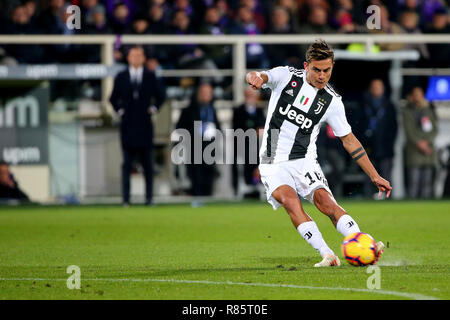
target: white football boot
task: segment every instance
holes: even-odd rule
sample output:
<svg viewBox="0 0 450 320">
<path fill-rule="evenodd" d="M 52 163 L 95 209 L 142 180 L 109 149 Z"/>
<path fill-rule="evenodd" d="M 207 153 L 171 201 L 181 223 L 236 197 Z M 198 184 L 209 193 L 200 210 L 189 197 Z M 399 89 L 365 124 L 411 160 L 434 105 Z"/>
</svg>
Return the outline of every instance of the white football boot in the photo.
<svg viewBox="0 0 450 320">
<path fill-rule="evenodd" d="M 382 254 L 384 253 L 385 247 L 384 243 L 382 241 L 378 241 L 376 244 L 376 254 L 375 263 L 379 260 Z"/>
<path fill-rule="evenodd" d="M 318 263 L 315 264 L 314 267 L 325 267 L 336 266 L 340 266 L 340 261 L 338 257 L 338 256 L 330 254 L 326 254 L 322 261 Z"/>
</svg>

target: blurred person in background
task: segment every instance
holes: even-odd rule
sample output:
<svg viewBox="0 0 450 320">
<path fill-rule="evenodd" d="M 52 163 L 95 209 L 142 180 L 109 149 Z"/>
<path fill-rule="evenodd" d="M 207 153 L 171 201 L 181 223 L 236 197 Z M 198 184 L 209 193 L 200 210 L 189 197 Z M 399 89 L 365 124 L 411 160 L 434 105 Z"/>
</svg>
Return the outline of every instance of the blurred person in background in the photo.
<svg viewBox="0 0 450 320">
<path fill-rule="evenodd" d="M 17 60 L 13 57 L 8 54 L 4 48 L 0 46 L 0 65 L 12 66 L 16 66 L 17 64 Z"/>
<path fill-rule="evenodd" d="M 363 137 L 361 137 L 362 142 L 366 147 L 367 154 L 369 155 L 376 170 L 389 181 L 392 179 L 392 172 L 394 152 L 394 147 L 398 129 L 397 117 L 395 109 L 389 98 L 385 93 L 385 87 L 382 79 L 375 79 L 370 82 L 368 91 L 363 96 L 363 113 L 361 126 L 363 127 Z M 370 180 L 366 179 L 364 185 L 364 193 L 366 197 L 372 197 L 377 191 Z"/>
<path fill-rule="evenodd" d="M 418 14 L 419 18 L 419 26 L 422 30 L 428 24 L 432 21 L 435 11 L 445 8 L 445 0 L 396 0 L 398 1 L 397 5 L 394 0 L 392 3 L 392 7 L 398 11 L 393 13 L 401 12 L 405 10 L 410 10 L 414 11 Z"/>
<path fill-rule="evenodd" d="M 23 1 L 23 6 L 24 6 L 31 23 L 35 25 L 36 21 L 38 13 L 38 6 L 36 2 L 36 0 L 25 0 L 27 1 Z"/>
<path fill-rule="evenodd" d="M 8 163 L 4 161 L 0 160 L 0 200 L 8 200 L 13 199 L 23 201 L 29 201 L 28 197 L 20 188 L 12 173 L 10 172 Z"/>
<path fill-rule="evenodd" d="M 440 159 L 441 167 L 445 169 L 447 173 L 445 180 L 443 184 L 443 190 L 442 197 L 449 198 L 450 198 L 450 145 L 447 145 L 446 147 L 441 150 Z"/>
<path fill-rule="evenodd" d="M 168 60 L 167 51 L 161 46 L 150 44 L 144 44 L 140 46 L 144 49 L 147 59 L 146 64 L 147 68 L 151 71 L 155 71 L 160 67 L 160 62 L 164 63 Z M 145 14 L 136 14 L 133 19 L 133 21 L 130 29 L 125 32 L 126 34 L 139 35 L 146 35 L 150 34 L 150 28 L 149 21 Z M 123 52 L 127 52 L 132 46 L 128 45 L 124 45 L 119 49 Z M 124 54 L 121 55 L 124 56 Z"/>
<path fill-rule="evenodd" d="M 391 12 L 391 16 L 393 20 L 396 20 L 400 22 L 401 17 L 401 13 L 407 11 L 416 13 L 418 18 L 418 25 L 421 30 L 425 25 L 427 23 L 425 17 L 425 13 L 423 9 L 422 1 L 420 0 L 397 0 L 398 2 L 397 4 L 393 4 Z"/>
<path fill-rule="evenodd" d="M 144 14 L 138 14 L 133 17 L 133 18 L 132 22 L 130 26 L 127 30 L 124 31 L 124 33 L 129 34 L 140 35 L 144 35 L 149 34 L 149 22 L 147 18 Z"/>
<path fill-rule="evenodd" d="M 149 23 L 145 15 L 136 14 L 128 28 L 122 31 L 124 34 L 143 35 L 148 34 L 149 27 Z M 116 62 L 127 63 L 127 53 L 130 48 L 134 47 L 134 45 L 127 44 L 127 45 L 121 43 L 121 41 L 117 41 L 116 44 L 114 54 Z M 154 51 L 153 46 L 149 44 L 141 45 L 147 57 Z"/>
<path fill-rule="evenodd" d="M 283 8 L 286 9 L 289 14 L 289 17 L 292 24 L 295 30 L 298 30 L 299 23 L 298 8 L 299 6 L 297 1 L 295 0 L 276 0 L 274 4 L 273 3 L 273 7 L 278 7 L 278 6 Z"/>
<path fill-rule="evenodd" d="M 25 5 L 20 5 L 13 8 L 11 18 L 3 26 L 2 33 L 10 35 L 24 35 L 39 34 L 37 27 L 32 21 Z M 43 53 L 42 47 L 35 45 L 6 44 L 3 47 L 5 51 L 4 55 L 11 57 L 10 63 L 39 63 L 43 57 Z"/>
<path fill-rule="evenodd" d="M 220 130 L 220 126 L 214 106 L 213 91 L 213 86 L 209 83 L 205 82 L 200 84 L 196 89 L 195 95 L 191 100 L 189 106 L 183 109 L 176 125 L 176 129 L 185 129 L 190 133 L 191 141 L 191 164 L 187 165 L 188 176 L 191 182 L 191 187 L 190 194 L 193 196 L 208 196 L 212 195 L 214 181 L 217 175 L 215 164 L 208 164 L 202 159 L 201 163 L 194 163 L 194 139 L 198 139 L 202 141 L 202 155 L 204 150 L 215 138 L 215 130 Z M 201 125 L 196 127 L 194 121 L 201 121 Z"/>
<path fill-rule="evenodd" d="M 45 34 L 60 34 L 62 29 L 61 12 L 64 8 L 66 1 L 62 0 L 51 0 L 47 2 L 49 6 L 43 11 L 41 13 L 38 17 L 37 21 L 39 29 Z"/>
<path fill-rule="evenodd" d="M 113 32 L 107 20 L 105 8 L 99 5 L 100 6 L 95 6 L 90 9 L 90 17 L 84 28 L 81 29 L 82 33 L 89 34 L 112 34 Z"/>
<path fill-rule="evenodd" d="M 201 27 L 203 22 L 203 18 L 208 7 L 214 6 L 214 0 L 193 0 L 195 1 L 187 0 L 172 0 L 172 12 L 181 11 L 185 12 L 188 17 L 189 17 L 192 29 L 193 29 L 194 33 L 197 33 L 199 28 Z"/>
<path fill-rule="evenodd" d="M 204 52 L 199 45 L 191 43 L 184 43 L 170 46 L 169 59 L 173 65 L 172 66 L 173 68 L 188 69 L 217 69 L 217 67 L 213 61 L 213 60 L 206 56 Z M 171 26 L 170 33 L 181 36 L 194 34 L 191 26 L 191 22 L 189 17 L 185 11 L 179 10 L 174 13 Z M 201 81 L 206 82 L 214 81 L 217 83 L 223 82 L 223 76 L 217 75 L 213 77 L 202 77 Z"/>
<path fill-rule="evenodd" d="M 300 26 L 300 32 L 304 34 L 324 34 L 335 33 L 335 30 L 331 28 L 328 22 L 328 12 L 324 7 L 320 6 L 315 6 L 310 9 L 310 13 L 308 17 L 308 21 Z"/>
<path fill-rule="evenodd" d="M 442 9 L 446 9 L 448 10 L 448 1 L 444 0 L 421 0 L 422 4 L 422 6 L 425 18 L 425 22 L 428 23 L 432 21 L 435 13 L 437 12 L 435 11 L 441 11 Z"/>
<path fill-rule="evenodd" d="M 317 143 L 318 160 L 323 169 L 323 173 L 326 175 L 330 189 L 336 198 L 342 198 L 344 195 L 344 182 L 343 180 L 346 168 L 346 155 L 344 149 L 343 151 L 341 140 L 334 134 L 330 125 L 327 124 L 322 126 L 319 133 Z"/>
<path fill-rule="evenodd" d="M 405 33 L 410 34 L 423 34 L 419 26 L 419 16 L 416 11 L 412 10 L 406 10 L 399 13 L 399 22 Z M 420 67 L 426 65 L 430 59 L 430 55 L 426 44 L 422 43 L 406 43 L 403 49 L 410 50 L 414 50 L 420 53 L 420 59 L 417 61 L 409 60 L 402 62 L 404 68 L 411 68 Z M 404 82 L 402 87 L 403 95 L 405 95 L 407 90 L 408 90 L 414 86 L 419 86 L 421 82 L 422 77 L 418 76 L 410 76 L 408 77 L 404 77 Z"/>
<path fill-rule="evenodd" d="M 344 28 L 348 25 L 353 24 L 353 11 L 354 9 L 352 0 L 338 0 L 336 3 L 336 7 L 334 11 L 334 15 L 331 15 L 330 22 L 338 29 Z M 343 30 L 344 33 L 347 30 Z"/>
<path fill-rule="evenodd" d="M 233 13 L 229 5 L 226 0 L 217 0 L 215 3 L 215 7 L 217 8 L 219 16 L 220 16 L 219 21 L 219 25 L 223 27 L 225 27 L 229 25 L 231 20 L 232 20 Z"/>
<path fill-rule="evenodd" d="M 168 8 L 164 9 L 166 8 L 162 5 L 158 5 L 160 4 L 152 3 L 148 12 L 149 24 L 149 32 L 153 34 L 163 34 L 167 32 L 167 28 L 169 19 L 169 17 L 165 10 L 169 11 L 168 10 Z"/>
<path fill-rule="evenodd" d="M 290 44 L 278 45 L 268 44 L 266 48 L 270 62 L 272 66 L 283 65 L 300 66 L 302 61 L 298 58 L 300 54 L 299 46 L 295 44 Z M 274 35 L 281 34 L 292 34 L 299 33 L 296 24 L 292 20 L 287 9 L 281 6 L 273 7 L 270 23 L 268 30 L 268 34 Z"/>
<path fill-rule="evenodd" d="M 380 23 L 381 29 L 369 29 L 369 33 L 376 34 L 387 34 L 385 35 L 394 34 L 401 34 L 405 32 L 400 25 L 395 22 L 391 21 L 388 9 L 384 5 L 380 5 Z M 380 50 L 385 51 L 394 51 L 404 49 L 404 44 L 399 42 L 395 43 L 379 43 Z"/>
<path fill-rule="evenodd" d="M 331 28 L 328 22 L 328 11 L 324 6 L 320 5 L 315 5 L 309 8 L 309 13 L 307 22 L 301 25 L 300 26 L 300 33 L 305 34 L 330 34 L 335 33 L 335 30 Z M 303 44 L 299 46 L 301 55 L 300 58 L 303 62 L 305 59 L 304 55 L 308 48 L 308 44 Z"/>
<path fill-rule="evenodd" d="M 450 43 L 429 43 L 427 45 L 430 56 L 429 67 L 439 67 L 448 68 L 450 61 Z M 425 29 L 424 33 L 429 34 L 446 34 L 450 33 L 449 15 L 446 9 L 440 9 L 435 11 L 431 24 Z"/>
<path fill-rule="evenodd" d="M 361 21 L 362 14 L 359 14 L 358 7 L 354 5 L 353 0 L 339 0 L 332 16 L 330 20 L 331 24 L 338 30 L 338 33 L 345 33 L 349 34 L 354 33 L 367 33 L 367 28 L 365 24 L 365 21 Z"/>
<path fill-rule="evenodd" d="M 227 32 L 226 27 L 220 23 L 220 12 L 216 6 L 212 6 L 207 8 L 205 12 L 204 20 L 201 27 L 199 29 L 199 34 L 218 35 L 223 35 Z M 231 45 L 219 45 L 215 44 L 213 45 L 202 45 L 201 48 L 205 53 L 208 57 L 212 59 L 217 67 L 221 69 L 226 69 L 231 68 Z"/>
<path fill-rule="evenodd" d="M 39 26 L 44 34 L 64 35 L 68 36 L 76 34 L 82 30 L 71 29 L 67 26 L 67 22 L 71 15 L 66 9 L 71 5 L 67 2 L 62 0 L 51 0 L 48 8 L 39 16 L 38 21 Z M 81 45 L 77 44 L 64 43 L 64 44 L 45 45 L 45 61 L 51 63 L 58 62 L 63 63 L 80 62 L 80 58 L 86 58 L 80 52 Z"/>
<path fill-rule="evenodd" d="M 256 25 L 260 32 L 264 32 L 265 31 L 267 26 L 266 19 L 266 14 L 265 9 L 263 5 L 265 4 L 264 1 L 252 0 L 240 0 L 239 2 L 240 6 L 243 6 L 249 9 L 252 13 L 253 18 Z"/>
<path fill-rule="evenodd" d="M 258 27 L 254 18 L 254 14 L 252 10 L 247 6 L 242 5 L 238 9 L 234 21 L 231 25 L 229 29 L 231 34 L 255 35 L 261 34 L 261 31 Z M 257 43 L 246 43 L 247 67 L 250 68 L 268 68 L 269 62 L 264 48 L 261 44 Z"/>
<path fill-rule="evenodd" d="M 325 0 L 297 0 L 298 6 L 298 13 L 299 21 L 298 21 L 300 25 L 307 23 L 310 18 L 313 8 L 319 6 L 325 9 L 327 13 L 330 12 L 330 4 Z"/>
<path fill-rule="evenodd" d="M 108 18 L 109 19 L 113 19 L 118 18 L 124 22 L 131 22 L 132 17 L 134 16 L 135 12 L 139 12 L 141 9 L 141 1 L 129 0 L 100 0 L 105 6 Z M 120 7 L 120 13 L 115 11 Z M 126 6 L 122 8 L 121 6 Z"/>
<path fill-rule="evenodd" d="M 232 126 L 233 130 L 242 129 L 244 133 L 249 129 L 254 131 L 258 140 L 260 139 L 260 133 L 262 135 L 265 123 L 265 116 L 262 108 L 258 106 L 258 104 L 260 93 L 250 88 L 246 88 L 244 96 L 245 98 L 245 102 L 233 110 Z M 245 148 L 238 147 L 238 139 L 235 137 L 234 146 L 234 160 L 232 168 L 232 183 L 236 195 L 238 194 L 239 184 L 238 166 L 237 161 L 238 157 L 244 160 L 243 169 L 244 183 L 249 186 L 256 186 L 260 181 L 258 166 L 259 163 L 258 150 L 257 146 L 250 145 L 250 139 L 245 138 Z M 259 192 L 254 192 L 251 194 L 259 198 Z"/>
<path fill-rule="evenodd" d="M 270 26 L 267 33 L 272 34 L 290 34 L 298 32 L 298 25 L 296 25 L 294 21 L 292 21 L 288 10 L 281 6 L 277 6 L 273 8 L 271 13 Z"/>
<path fill-rule="evenodd" d="M 90 22 L 85 25 L 81 30 L 81 34 L 90 34 L 94 35 L 105 34 L 113 34 L 112 30 L 108 23 L 104 7 L 100 6 L 95 6 L 90 9 L 90 14 L 91 18 L 89 20 Z M 97 45 L 84 45 L 79 48 L 81 53 L 80 58 L 86 63 L 100 63 L 101 59 L 101 47 Z"/>
<path fill-rule="evenodd" d="M 106 14 L 106 10 L 103 4 L 99 3 L 99 0 L 82 0 L 81 3 L 82 21 L 83 25 L 95 25 L 97 21 L 95 20 L 94 15 L 97 12 L 102 12 L 105 16 Z"/>
<path fill-rule="evenodd" d="M 419 15 L 415 11 L 409 10 L 405 10 L 400 13 L 399 20 L 400 25 L 403 29 L 405 33 L 412 34 L 421 34 L 422 32 L 419 27 Z M 423 42 L 418 44 L 406 44 L 404 49 L 408 49 L 417 50 L 421 55 L 421 59 L 429 59 L 429 53 L 427 47 Z M 408 65 L 412 65 L 416 63 L 408 61 Z"/>
<path fill-rule="evenodd" d="M 118 34 L 120 35 L 130 28 L 132 20 L 132 17 L 129 6 L 124 2 L 120 1 L 115 3 L 113 12 L 109 19 L 111 25 L 113 30 L 114 34 Z"/>
<path fill-rule="evenodd" d="M 190 0 L 174 0 L 173 2 L 172 9 L 174 12 L 177 11 L 182 11 L 189 17 L 191 21 L 195 20 L 197 14 L 194 10 L 194 8 L 191 3 Z"/>
<path fill-rule="evenodd" d="M 146 192 L 145 204 L 148 205 L 152 204 L 153 189 L 153 129 L 152 116 L 159 110 L 165 99 L 165 90 L 161 79 L 157 78 L 154 73 L 146 69 L 144 65 L 146 59 L 143 47 L 133 47 L 128 51 L 127 58 L 129 67 L 117 75 L 114 82 L 114 87 L 110 98 L 110 102 L 120 118 L 120 132 L 123 157 L 122 172 L 122 198 L 124 206 L 130 205 L 130 177 L 132 169 L 133 160 L 139 158 L 143 168 L 145 178 Z"/>
<path fill-rule="evenodd" d="M 433 171 L 437 164 L 437 155 L 434 141 L 438 132 L 438 119 L 431 105 L 426 99 L 423 91 L 421 87 L 414 87 L 408 96 L 408 103 L 402 110 L 403 122 L 406 138 L 405 155 L 408 181 L 407 186 L 409 197 L 413 199 L 419 198 L 431 198 L 433 195 Z"/>
</svg>

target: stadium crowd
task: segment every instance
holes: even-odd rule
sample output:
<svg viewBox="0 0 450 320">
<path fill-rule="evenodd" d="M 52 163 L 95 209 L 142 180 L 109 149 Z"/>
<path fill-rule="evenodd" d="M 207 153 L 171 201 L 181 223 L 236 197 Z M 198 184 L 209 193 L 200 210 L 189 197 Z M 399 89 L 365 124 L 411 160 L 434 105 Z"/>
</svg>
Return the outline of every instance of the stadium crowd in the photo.
<svg viewBox="0 0 450 320">
<path fill-rule="evenodd" d="M 0 34 L 23 34 L 80 35 L 108 34 L 117 36 L 114 49 L 115 62 L 126 63 L 130 47 L 121 44 L 121 35 L 182 35 L 199 34 L 213 35 L 240 34 L 244 35 L 265 34 L 356 34 L 373 33 L 396 34 L 450 34 L 449 6 L 442 0 L 198 0 L 12 0 L 0 2 Z M 402 95 L 408 102 L 402 113 L 403 128 L 398 128 L 396 109 L 389 100 L 388 62 L 360 65 L 356 62 L 340 61 L 334 77 L 335 86 L 344 95 L 348 120 L 364 144 L 377 169 L 387 178 L 391 177 L 394 153 L 394 143 L 399 130 L 404 129 L 407 136 L 407 162 L 405 166 L 409 173 L 408 184 L 431 186 L 437 159 L 432 145 L 438 129 L 433 105 L 423 97 L 423 77 L 408 77 Z M 149 69 L 226 69 L 232 66 L 232 51 L 230 45 L 201 45 L 187 43 L 178 45 L 143 45 L 146 58 L 145 66 Z M 0 45 L 0 64 L 11 65 L 41 63 L 100 63 L 100 46 L 67 44 L 51 45 Z M 247 68 L 264 69 L 285 65 L 303 69 L 305 45 L 264 45 L 252 43 L 246 46 Z M 335 194 L 339 197 L 344 195 L 343 180 L 344 171 L 352 171 L 351 163 L 329 127 L 324 126 L 319 138 L 319 153 L 325 173 Z M 450 44 L 395 44 L 379 44 L 379 50 L 416 49 L 420 54 L 420 60 L 403 62 L 406 67 L 448 67 L 450 63 Z M 213 113 L 213 96 L 202 102 L 201 90 L 210 91 L 212 85 L 229 86 L 222 76 L 201 80 L 189 108 L 184 109 L 184 114 L 190 113 L 192 120 L 202 120 L 209 115 L 220 125 Z M 255 106 L 260 97 L 255 98 L 246 93 L 246 102 L 234 110 L 233 128 L 261 128 L 264 115 Z M 200 178 L 191 191 L 193 195 L 211 195 L 216 170 L 211 166 L 191 168 L 191 178 L 208 176 L 211 180 Z M 365 10 L 371 5 L 380 6 L 381 29 L 369 30 L 366 25 L 368 15 Z M 81 8 L 81 28 L 71 30 L 66 24 L 71 14 L 66 10 L 72 4 Z M 245 183 L 252 186 L 260 183 L 254 167 L 244 168 Z M 363 190 L 364 196 L 370 197 L 373 191 L 365 180 Z M 237 193 L 237 170 L 233 167 L 233 187 Z M 408 190 L 410 198 L 419 197 L 418 190 Z M 429 190 L 420 196 L 427 198 L 433 193 Z M 188 125 L 179 120 L 177 126 L 183 128 Z M 337 48 L 351 50 L 351 45 L 345 45 Z M 202 107 L 209 108 L 212 112 L 201 112 Z M 62 95 L 64 90 L 52 90 Z"/>
<path fill-rule="evenodd" d="M 200 34 L 310 34 L 341 33 L 345 34 L 374 32 L 392 34 L 423 33 L 433 34 L 450 32 L 448 8 L 443 0 L 394 0 L 390 1 L 372 0 L 182 0 L 13 0 L 0 2 L 0 34 L 113 34 L 118 36 L 115 49 L 115 60 L 124 63 L 126 48 L 120 44 L 120 34 L 173 34 L 177 35 Z M 205 67 L 228 68 L 231 62 L 231 51 L 229 46 L 185 44 L 177 46 L 165 47 L 145 46 L 149 67 L 154 68 L 159 64 L 164 68 Z M 82 62 L 91 63 L 100 61 L 100 50 L 98 46 L 64 44 L 64 45 L 33 46 L 7 45 L 0 47 L 0 63 L 6 64 L 25 63 L 53 63 Z M 283 45 L 283 51 L 279 46 L 254 43 L 247 46 L 248 68 L 267 68 L 279 65 L 301 66 L 305 47 L 294 45 Z M 416 45 L 422 57 L 418 64 L 434 67 L 448 66 L 450 55 L 450 46 L 442 44 Z M 374 4 L 381 8 L 381 30 L 370 30 L 366 27 L 367 7 Z M 67 11 L 69 5 L 78 5 L 81 10 L 81 28 L 72 30 L 65 25 L 70 15 Z M 396 50 L 409 47 L 404 44 L 387 44 L 381 46 L 381 50 Z"/>
</svg>

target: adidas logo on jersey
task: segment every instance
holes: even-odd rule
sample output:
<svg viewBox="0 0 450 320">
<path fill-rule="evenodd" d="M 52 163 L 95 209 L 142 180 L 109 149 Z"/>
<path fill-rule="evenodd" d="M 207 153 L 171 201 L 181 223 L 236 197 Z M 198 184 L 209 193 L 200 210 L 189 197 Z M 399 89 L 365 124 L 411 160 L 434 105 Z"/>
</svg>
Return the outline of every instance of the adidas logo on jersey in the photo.
<svg viewBox="0 0 450 320">
<path fill-rule="evenodd" d="M 294 93 L 293 89 L 288 89 L 290 90 L 287 90 L 284 92 L 291 96 L 295 95 L 294 94 Z"/>
<path fill-rule="evenodd" d="M 294 121 L 299 125 L 300 125 L 302 129 L 306 129 L 310 128 L 313 122 L 302 114 L 297 112 L 295 109 L 291 109 L 291 104 L 288 104 L 284 110 L 280 106 L 279 111 L 281 115 L 286 115 L 287 118 Z"/>
</svg>

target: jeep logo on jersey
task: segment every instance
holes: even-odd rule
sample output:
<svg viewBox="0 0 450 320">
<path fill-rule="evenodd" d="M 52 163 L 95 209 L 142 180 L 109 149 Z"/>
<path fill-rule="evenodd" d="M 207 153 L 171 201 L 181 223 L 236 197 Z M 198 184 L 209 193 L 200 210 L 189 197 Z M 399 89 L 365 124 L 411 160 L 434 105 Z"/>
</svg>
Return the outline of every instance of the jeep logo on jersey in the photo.
<svg viewBox="0 0 450 320">
<path fill-rule="evenodd" d="M 294 109 L 291 109 L 291 104 L 288 104 L 284 110 L 283 110 L 281 106 L 279 109 L 279 113 L 282 115 L 286 115 L 287 119 L 291 120 L 297 123 L 302 129 L 306 129 L 310 128 L 313 122 L 302 114 L 298 112 Z"/>
</svg>

